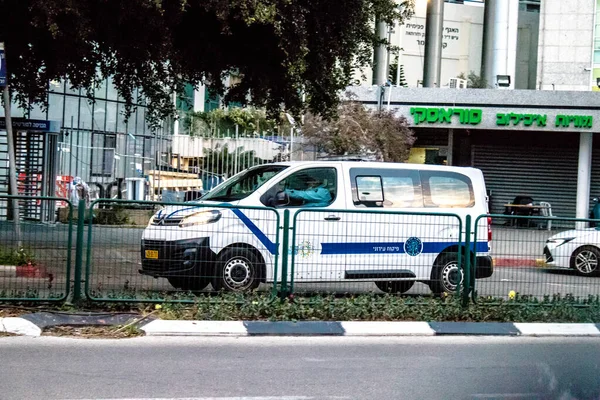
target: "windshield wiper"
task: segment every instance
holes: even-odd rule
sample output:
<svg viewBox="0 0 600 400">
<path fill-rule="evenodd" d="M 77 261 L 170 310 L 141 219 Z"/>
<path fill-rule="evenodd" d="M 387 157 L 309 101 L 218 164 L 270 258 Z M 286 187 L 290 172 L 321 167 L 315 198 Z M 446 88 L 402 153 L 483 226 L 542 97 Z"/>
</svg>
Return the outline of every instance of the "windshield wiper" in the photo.
<svg viewBox="0 0 600 400">
<path fill-rule="evenodd" d="M 211 201 L 215 200 L 220 201 L 231 201 L 232 199 L 226 196 L 219 196 L 215 197 L 211 197 L 202 199 L 203 200 Z"/>
</svg>

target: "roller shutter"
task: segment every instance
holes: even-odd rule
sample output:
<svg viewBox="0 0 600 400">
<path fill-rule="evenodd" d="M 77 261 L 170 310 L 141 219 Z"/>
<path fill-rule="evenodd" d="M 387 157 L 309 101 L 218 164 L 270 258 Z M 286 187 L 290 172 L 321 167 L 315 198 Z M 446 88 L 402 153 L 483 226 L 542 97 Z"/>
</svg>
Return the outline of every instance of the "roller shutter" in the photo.
<svg viewBox="0 0 600 400">
<path fill-rule="evenodd" d="M 495 214 L 504 214 L 504 204 L 509 203 L 518 195 L 531 196 L 535 202 L 544 201 L 551 203 L 554 215 L 570 217 L 575 217 L 578 161 L 578 149 L 573 146 L 557 147 L 544 147 L 480 144 L 472 146 L 472 158 L 473 166 L 482 170 L 485 178 L 487 188 L 491 195 L 491 204 L 490 211 Z M 596 188 L 600 188 L 600 173 L 593 173 L 592 184 L 592 191 Z M 600 170 L 600 151 L 596 149 L 593 164 L 593 172 L 595 164 Z"/>
</svg>

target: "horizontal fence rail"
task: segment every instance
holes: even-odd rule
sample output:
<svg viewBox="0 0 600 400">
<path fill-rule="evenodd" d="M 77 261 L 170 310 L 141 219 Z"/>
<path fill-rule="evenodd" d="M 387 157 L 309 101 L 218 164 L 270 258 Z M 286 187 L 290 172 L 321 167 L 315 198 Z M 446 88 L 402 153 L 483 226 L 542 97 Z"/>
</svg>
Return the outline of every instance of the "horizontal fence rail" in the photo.
<svg viewBox="0 0 600 400">
<path fill-rule="evenodd" d="M 488 215 L 480 215 L 475 220 L 475 229 L 479 232 L 482 228 L 482 222 L 490 218 L 495 221 L 491 250 L 494 261 L 494 275 L 488 279 L 475 282 L 475 289 L 479 297 L 529 300 L 536 302 L 559 296 L 571 296 L 584 300 L 590 296 L 600 296 L 600 287 L 598 279 L 600 275 L 600 231 L 592 226 L 599 222 L 594 220 L 555 217 Z"/>
<path fill-rule="evenodd" d="M 167 301 L 190 302 L 197 301 L 199 294 L 208 294 L 220 291 L 246 291 L 254 289 L 272 292 L 277 279 L 277 263 L 279 251 L 279 215 L 276 210 L 256 207 L 239 207 L 217 204 L 170 203 L 100 199 L 92 203 L 88 217 L 85 293 L 88 298 L 99 301 Z M 133 211 L 144 217 L 145 225 L 135 225 L 127 217 Z"/>
<path fill-rule="evenodd" d="M 68 200 L 56 197 L 38 197 L 1 195 L 0 200 L 0 301 L 64 301 L 70 292 L 70 273 L 73 248 L 72 244 L 73 228 L 73 206 Z M 41 210 L 52 213 L 58 203 L 62 205 L 66 218 L 67 224 L 53 224 L 41 223 L 34 218 L 27 218 L 28 215 L 39 216 L 42 212 L 35 213 L 31 210 Z M 21 217 L 19 221 L 20 236 L 12 212 L 14 203 L 18 203 Z"/>
</svg>

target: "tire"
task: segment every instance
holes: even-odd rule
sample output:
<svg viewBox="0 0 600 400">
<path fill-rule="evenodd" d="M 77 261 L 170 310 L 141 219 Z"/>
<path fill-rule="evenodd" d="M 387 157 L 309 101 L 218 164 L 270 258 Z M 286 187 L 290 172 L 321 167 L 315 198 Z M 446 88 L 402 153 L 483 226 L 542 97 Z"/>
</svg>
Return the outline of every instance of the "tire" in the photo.
<svg viewBox="0 0 600 400">
<path fill-rule="evenodd" d="M 174 288 L 183 290 L 184 291 L 200 291 L 206 288 L 211 282 L 211 278 L 207 277 L 191 276 L 173 276 L 167 278 L 169 282 Z"/>
<path fill-rule="evenodd" d="M 212 282 L 213 286 L 216 291 L 222 290 L 236 292 L 243 292 L 250 291 L 257 288 L 260 283 L 262 276 L 262 264 L 257 255 L 251 249 L 235 247 L 223 250 L 219 255 L 216 265 L 216 275 Z"/>
<path fill-rule="evenodd" d="M 415 282 L 414 280 L 407 280 L 403 281 L 376 281 L 375 283 L 378 288 L 382 291 L 386 293 L 404 293 L 411 289 Z"/>
<path fill-rule="evenodd" d="M 571 266 L 580 276 L 596 276 L 600 275 L 600 250 L 593 246 L 583 246 L 574 251 L 571 257 Z"/>
<path fill-rule="evenodd" d="M 456 293 L 457 286 L 463 283 L 463 273 L 458 268 L 458 259 L 456 254 L 450 253 L 443 253 L 437 258 L 432 270 L 431 277 L 429 284 L 431 291 L 435 294 L 450 293 L 448 294 Z"/>
</svg>

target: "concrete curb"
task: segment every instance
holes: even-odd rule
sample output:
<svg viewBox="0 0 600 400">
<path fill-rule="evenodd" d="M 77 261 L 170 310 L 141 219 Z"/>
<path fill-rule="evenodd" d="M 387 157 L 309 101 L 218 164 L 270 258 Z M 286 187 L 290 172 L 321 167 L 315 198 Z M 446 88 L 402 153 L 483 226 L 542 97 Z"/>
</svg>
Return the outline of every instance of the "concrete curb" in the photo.
<svg viewBox="0 0 600 400">
<path fill-rule="evenodd" d="M 600 336 L 600 324 L 584 323 L 580 324 L 540 323 L 498 323 L 454 322 L 422 322 L 368 321 L 364 322 L 354 321 L 340 322 L 320 321 L 280 322 L 256 321 L 183 321 L 155 320 L 140 328 L 149 336 L 432 336 L 455 335 L 502 336 Z"/>
<path fill-rule="evenodd" d="M 12 334 L 28 336 L 32 336 L 36 337 L 41 335 L 42 331 L 37 325 L 23 318 L 17 317 L 5 317 L 0 319 L 0 332 L 10 333 Z"/>
<path fill-rule="evenodd" d="M 355 337 L 426 336 L 532 336 L 536 337 L 551 336 L 577 336 L 600 337 L 600 324 L 586 323 L 488 323 L 466 322 L 420 322 L 398 321 L 280 321 L 276 322 L 264 321 L 193 321 L 171 320 L 152 320 L 139 327 L 149 336 L 351 336 Z M 37 337 L 41 335 L 43 328 L 48 325 L 53 326 L 58 322 L 50 323 L 35 319 L 35 323 L 25 318 L 15 317 L 0 318 L 0 331 L 20 335 Z M 67 325 L 84 325 L 83 321 Z M 99 325 L 93 322 L 88 325 Z"/>
</svg>

